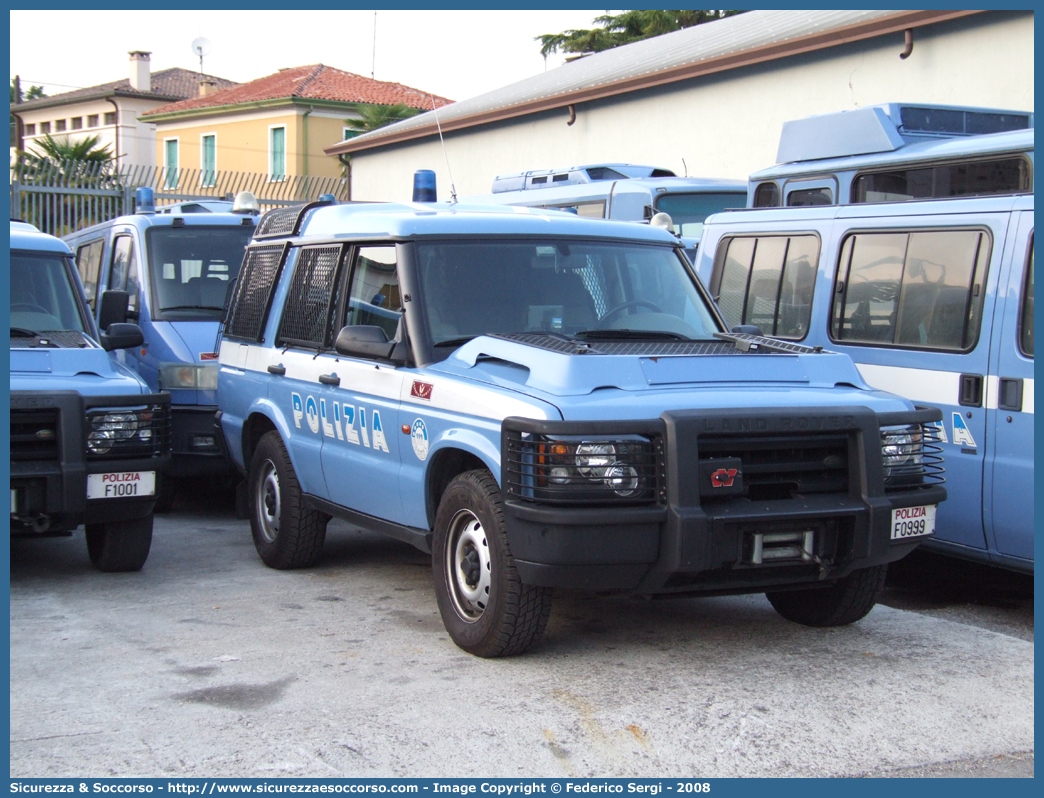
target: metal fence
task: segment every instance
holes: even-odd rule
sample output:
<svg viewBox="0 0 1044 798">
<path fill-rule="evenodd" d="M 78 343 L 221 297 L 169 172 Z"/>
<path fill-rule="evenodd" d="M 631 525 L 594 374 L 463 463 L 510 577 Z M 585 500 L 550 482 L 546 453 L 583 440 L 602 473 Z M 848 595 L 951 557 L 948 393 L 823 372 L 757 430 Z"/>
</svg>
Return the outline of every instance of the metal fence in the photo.
<svg viewBox="0 0 1044 798">
<path fill-rule="evenodd" d="M 140 187 L 152 187 L 157 207 L 180 202 L 199 200 L 232 199 L 240 191 L 251 191 L 257 198 L 262 210 L 315 200 L 320 194 L 332 194 L 339 200 L 350 199 L 348 181 L 343 178 L 304 176 L 289 176 L 275 181 L 265 174 L 140 166 L 123 166 L 116 170 L 111 165 L 72 161 L 16 164 L 10 170 L 10 217 L 21 219 L 52 235 L 62 236 L 134 211 L 135 191 Z"/>
</svg>

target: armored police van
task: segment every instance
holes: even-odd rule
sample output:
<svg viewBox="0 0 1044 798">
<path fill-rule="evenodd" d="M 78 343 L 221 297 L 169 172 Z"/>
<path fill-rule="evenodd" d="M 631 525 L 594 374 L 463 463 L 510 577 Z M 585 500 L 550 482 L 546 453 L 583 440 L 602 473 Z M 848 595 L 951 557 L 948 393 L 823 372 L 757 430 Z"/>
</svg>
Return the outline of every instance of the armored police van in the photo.
<svg viewBox="0 0 1044 798">
<path fill-rule="evenodd" d="M 751 176 L 752 210 L 723 213 L 708 220 L 697 266 L 728 324 L 755 325 L 768 336 L 847 353 L 870 385 L 942 408 L 944 419 L 939 431 L 947 462 L 950 500 L 940 508 L 936 536 L 926 545 L 949 554 L 1024 571 L 1033 571 L 1034 254 L 1033 117 L 1015 111 L 889 105 L 787 123 L 780 158 L 802 157 Z M 787 207 L 772 208 L 765 196 L 783 197 Z"/>
<path fill-rule="evenodd" d="M 118 360 L 156 390 L 170 391 L 173 457 L 162 505 L 170 505 L 175 480 L 189 476 L 228 474 L 231 468 L 215 418 L 217 407 L 217 334 L 229 287 L 235 281 L 257 218 L 258 201 L 245 191 L 234 202 L 180 203 L 173 213 L 157 213 L 151 189 L 138 189 L 136 213 L 84 229 L 63 238 L 74 251 L 90 309 L 102 331 L 113 323 L 134 322 L 143 329 L 144 344 L 120 351 Z"/>
<path fill-rule="evenodd" d="M 68 247 L 55 237 L 43 234 L 27 223 L 10 222 L 10 440 L 11 456 L 10 533 L 12 537 L 65 536 L 85 524 L 88 553 L 93 564 L 102 571 L 137 571 L 144 565 L 151 546 L 154 504 L 169 457 L 169 394 L 154 393 L 132 372 L 111 360 L 106 351 L 142 345 L 142 331 L 133 324 L 115 324 L 99 336 L 91 317 Z"/>
<path fill-rule="evenodd" d="M 491 194 L 464 198 L 461 202 L 473 204 L 515 205 L 566 211 L 587 218 L 648 222 L 658 214 L 668 214 L 674 232 L 681 237 L 690 260 L 694 259 L 705 218 L 724 209 L 744 207 L 747 185 L 741 181 L 682 177 L 667 169 L 633 164 L 612 163 L 547 170 L 536 170 L 500 175 L 494 178 Z"/>
<path fill-rule="evenodd" d="M 727 329 L 671 233 L 649 226 L 583 219 L 562 212 L 456 205 L 359 203 L 270 211 L 258 223 L 231 303 L 220 351 L 221 421 L 231 455 L 248 476 L 251 529 L 260 558 L 272 568 L 294 568 L 316 562 L 331 516 L 403 540 L 432 555 L 436 597 L 446 628 L 459 647 L 483 657 L 521 653 L 542 636 L 555 587 L 647 594 L 765 593 L 784 618 L 818 627 L 852 623 L 871 610 L 882 586 L 887 563 L 900 558 L 933 533 L 937 505 L 946 495 L 931 425 L 940 412 L 867 387 L 848 357 Z"/>
</svg>

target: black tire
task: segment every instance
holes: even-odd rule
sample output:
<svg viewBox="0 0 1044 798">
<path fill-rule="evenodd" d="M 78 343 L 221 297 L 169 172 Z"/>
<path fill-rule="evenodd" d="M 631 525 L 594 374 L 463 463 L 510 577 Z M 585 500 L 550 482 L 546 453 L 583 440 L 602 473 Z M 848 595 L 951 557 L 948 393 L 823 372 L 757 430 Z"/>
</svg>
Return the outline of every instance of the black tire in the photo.
<svg viewBox="0 0 1044 798">
<path fill-rule="evenodd" d="M 171 510 L 177 497 L 178 487 L 177 483 L 172 477 L 162 476 L 161 481 L 154 508 L 154 513 L 166 514 Z"/>
<path fill-rule="evenodd" d="M 85 526 L 88 554 L 91 562 L 100 572 L 127 572 L 140 570 L 146 561 L 150 550 L 153 530 L 153 514 L 144 518 L 98 524 L 89 524 Z"/>
<path fill-rule="evenodd" d="M 279 433 L 272 431 L 265 434 L 258 443 L 252 459 L 248 481 L 248 495 L 251 529 L 255 547 L 264 563 L 270 567 L 283 570 L 310 566 L 319 558 L 324 541 L 329 516 L 305 505 L 299 482 Z"/>
<path fill-rule="evenodd" d="M 441 499 L 436 517 L 432 548 L 436 598 L 444 624 L 450 636 L 459 647 L 475 655 L 486 658 L 521 654 L 541 640 L 550 614 L 553 591 L 549 588 L 527 586 L 520 581 L 508 544 L 498 484 L 487 470 L 476 470 L 460 474 L 451 481 Z"/>
<path fill-rule="evenodd" d="M 851 624 L 865 617 L 874 607 L 884 587 L 888 565 L 880 565 L 855 571 L 829 587 L 765 593 L 776 612 L 788 620 L 811 627 L 831 627 Z"/>
</svg>

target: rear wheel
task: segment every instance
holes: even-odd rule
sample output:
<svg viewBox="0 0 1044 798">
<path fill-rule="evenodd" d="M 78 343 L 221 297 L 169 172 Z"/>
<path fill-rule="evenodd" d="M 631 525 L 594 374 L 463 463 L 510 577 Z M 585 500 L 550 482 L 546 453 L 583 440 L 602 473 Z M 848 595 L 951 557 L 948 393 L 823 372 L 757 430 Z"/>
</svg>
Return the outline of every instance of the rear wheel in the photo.
<svg viewBox="0 0 1044 798">
<path fill-rule="evenodd" d="M 436 598 L 446 628 L 454 642 L 464 650 L 482 657 L 494 657 L 521 654 L 542 637 L 551 609 L 552 589 L 522 585 L 514 564 L 505 529 L 499 488 L 489 471 L 467 471 L 451 481 L 442 497 L 436 518 L 432 548 Z"/>
<path fill-rule="evenodd" d="M 153 515 L 149 514 L 146 518 L 86 525 L 86 540 L 89 557 L 93 565 L 99 570 L 105 572 L 124 572 L 140 570 L 146 561 L 150 550 L 153 530 Z"/>
<path fill-rule="evenodd" d="M 767 598 L 778 613 L 788 620 L 808 626 L 819 627 L 830 627 L 851 624 L 865 617 L 874 607 L 884 587 L 887 570 L 887 564 L 858 570 L 839 580 L 829 587 L 765 593 Z"/>
<path fill-rule="evenodd" d="M 253 455 L 248 482 L 248 494 L 251 529 L 256 549 L 266 565 L 279 569 L 289 569 L 308 566 L 314 563 L 321 552 L 329 516 L 306 506 L 299 482 L 279 433 L 271 430 L 261 438 Z"/>
</svg>

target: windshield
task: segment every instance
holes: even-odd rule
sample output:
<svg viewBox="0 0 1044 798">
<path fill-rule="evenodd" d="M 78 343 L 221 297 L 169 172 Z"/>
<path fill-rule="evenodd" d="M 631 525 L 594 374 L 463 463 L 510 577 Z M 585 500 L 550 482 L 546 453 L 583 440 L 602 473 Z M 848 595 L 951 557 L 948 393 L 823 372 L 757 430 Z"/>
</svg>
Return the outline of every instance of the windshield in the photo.
<svg viewBox="0 0 1044 798">
<path fill-rule="evenodd" d="M 708 340 L 720 328 L 678 254 L 671 248 L 636 244 L 544 239 L 540 241 L 486 241 L 416 244 L 417 264 L 433 345 L 451 346 L 476 335 L 536 332 L 580 337 Z"/>
<path fill-rule="evenodd" d="M 253 227 L 245 225 L 227 226 L 207 226 L 194 225 L 182 227 L 161 226 L 149 228 L 147 235 L 148 262 L 153 290 L 159 312 L 170 311 L 202 318 L 218 318 L 223 308 L 228 285 L 237 276 L 243 260 L 245 248 L 253 233 Z"/>
<path fill-rule="evenodd" d="M 33 254 L 12 252 L 10 258 L 11 328 L 31 333 L 71 330 L 87 332 L 76 297 L 76 290 L 66 258 L 56 254 Z"/>
<path fill-rule="evenodd" d="M 675 232 L 684 236 L 701 237 L 703 224 L 707 217 L 729 208 L 743 208 L 746 203 L 746 192 L 741 193 L 688 193 L 659 195 L 655 201 L 655 211 L 668 213 L 673 221 Z"/>
</svg>

